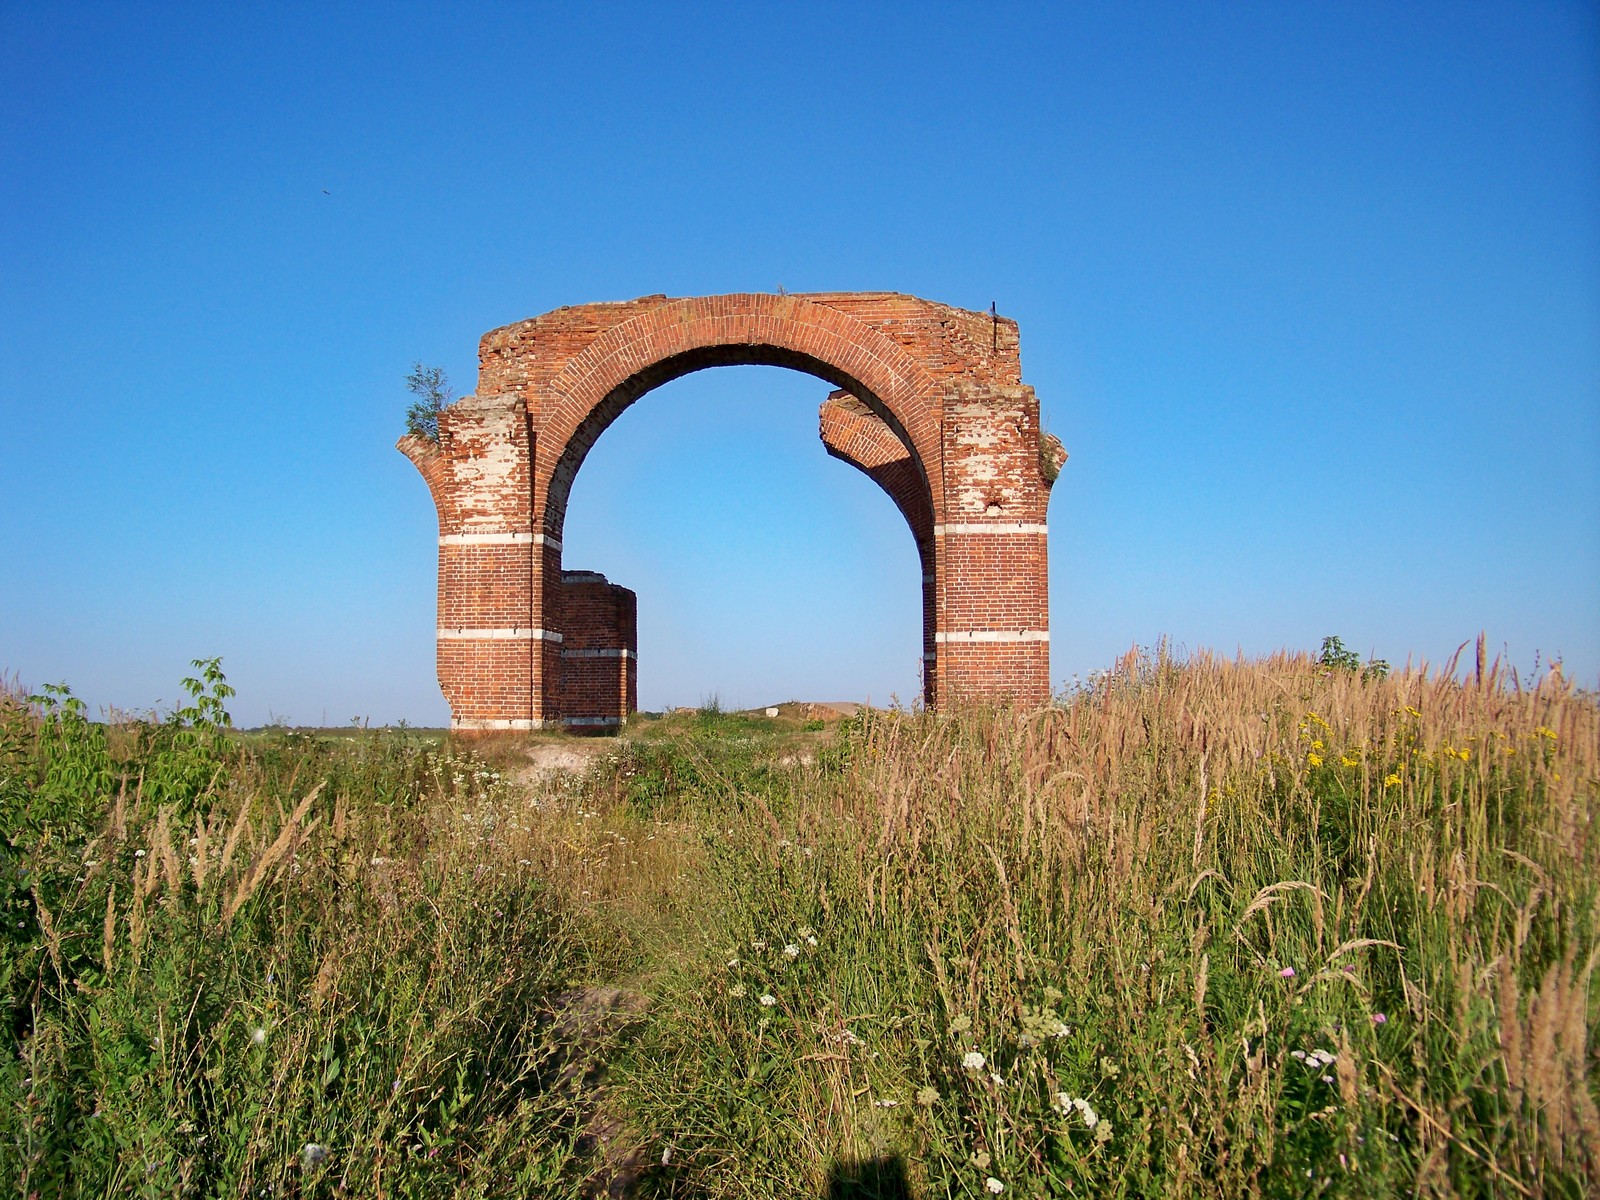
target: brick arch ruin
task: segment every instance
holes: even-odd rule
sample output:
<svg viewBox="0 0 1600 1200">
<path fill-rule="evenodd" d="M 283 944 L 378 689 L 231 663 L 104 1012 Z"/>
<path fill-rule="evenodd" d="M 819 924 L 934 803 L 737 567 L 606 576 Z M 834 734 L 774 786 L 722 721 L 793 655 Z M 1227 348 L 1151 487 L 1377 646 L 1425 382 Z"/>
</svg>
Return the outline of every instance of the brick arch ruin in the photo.
<svg viewBox="0 0 1600 1200">
<path fill-rule="evenodd" d="M 653 388 L 695 370 L 722 365 L 778 365 L 804 371 L 834 385 L 819 414 L 826 451 L 863 471 L 887 493 L 908 521 L 922 563 L 924 701 L 934 707 L 961 696 L 1039 703 L 1049 696 L 1045 513 L 1051 485 L 1066 456 L 1058 441 L 1039 430 L 1037 398 L 1021 381 L 1016 323 L 891 293 L 832 293 L 799 296 L 752 294 L 676 299 L 654 295 L 627 302 L 567 307 L 490 332 L 481 341 L 478 388 L 440 413 L 438 443 L 410 435 L 398 443 L 428 483 L 439 517 L 438 672 L 457 730 L 616 726 L 636 707 L 635 595 L 595 573 L 564 569 L 561 540 L 570 487 L 591 446 L 623 410 Z"/>
</svg>

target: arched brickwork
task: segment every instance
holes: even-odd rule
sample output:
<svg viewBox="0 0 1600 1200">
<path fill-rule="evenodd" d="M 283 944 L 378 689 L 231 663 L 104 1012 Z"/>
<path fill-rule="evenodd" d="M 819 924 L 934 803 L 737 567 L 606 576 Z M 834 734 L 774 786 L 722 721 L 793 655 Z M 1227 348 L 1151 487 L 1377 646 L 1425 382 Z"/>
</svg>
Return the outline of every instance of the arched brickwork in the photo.
<svg viewBox="0 0 1600 1200">
<path fill-rule="evenodd" d="M 750 294 L 670 300 L 665 297 L 565 308 L 491 332 L 482 339 L 478 390 L 441 414 L 438 446 L 413 437 L 400 442 L 430 485 L 440 518 L 439 669 L 456 727 L 465 729 L 615 725 L 632 710 L 636 667 L 633 594 L 596 575 L 564 570 L 561 540 L 570 485 L 593 443 L 626 407 L 655 387 L 696 369 L 733 364 L 779 365 L 808 372 L 840 388 L 821 408 L 821 433 L 827 451 L 867 472 L 890 495 L 908 521 L 923 563 L 925 700 L 938 705 L 960 694 L 1037 703 L 1049 696 L 1044 510 L 1061 455 L 1058 442 L 1039 433 L 1037 400 L 1021 382 L 1014 322 L 891 293 L 832 293 L 798 296 Z"/>
</svg>

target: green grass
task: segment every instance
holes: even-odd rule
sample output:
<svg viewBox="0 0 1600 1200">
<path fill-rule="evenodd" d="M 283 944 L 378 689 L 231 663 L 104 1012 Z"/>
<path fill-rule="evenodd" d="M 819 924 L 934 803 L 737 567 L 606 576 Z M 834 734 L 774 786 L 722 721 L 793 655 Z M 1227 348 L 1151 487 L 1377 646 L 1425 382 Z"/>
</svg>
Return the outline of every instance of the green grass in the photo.
<svg viewBox="0 0 1600 1200">
<path fill-rule="evenodd" d="M 867 714 L 829 729 L 706 708 L 633 724 L 622 739 L 583 740 L 591 765 L 582 774 L 532 775 L 521 739 L 456 746 L 411 732 L 232 734 L 204 703 L 164 724 L 90 725 L 61 693 L 32 706 L 13 698 L 0 721 L 0 788 L 5 830 L 0 996 L 15 1036 L 0 1066 L 0 1172 L 24 1195 L 591 1195 L 630 1151 L 638 1196 L 891 1196 L 1582 1196 L 1600 1183 L 1595 1061 L 1600 708 L 1553 676 L 1534 688 L 1490 671 L 1476 682 L 1345 670 L 1301 656 L 1251 663 L 1132 656 L 1050 710 Z M 630 997 L 606 1024 L 573 1020 L 574 996 Z"/>
</svg>

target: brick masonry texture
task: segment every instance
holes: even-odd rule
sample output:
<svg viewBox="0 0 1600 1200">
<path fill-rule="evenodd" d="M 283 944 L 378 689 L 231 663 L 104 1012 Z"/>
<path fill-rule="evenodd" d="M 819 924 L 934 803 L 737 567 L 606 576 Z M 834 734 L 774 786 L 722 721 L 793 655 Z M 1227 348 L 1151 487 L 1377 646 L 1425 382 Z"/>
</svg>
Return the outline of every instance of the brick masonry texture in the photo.
<svg viewBox="0 0 1600 1200">
<path fill-rule="evenodd" d="M 1040 431 L 1037 397 L 1021 382 L 1018 325 L 1005 317 L 960 310 L 898 293 L 664 297 L 567 307 L 492 331 L 481 340 L 478 389 L 440 413 L 438 444 L 410 435 L 398 443 L 428 483 L 439 517 L 438 672 L 456 729 L 475 730 L 561 726 L 582 730 L 615 727 L 636 708 L 636 601 L 633 593 L 594 573 L 564 569 L 561 540 L 570 487 L 591 446 L 625 408 L 658 385 L 698 369 L 723 365 L 783 365 L 807 372 L 835 386 L 818 415 L 826 451 L 872 477 L 907 519 L 922 567 L 924 701 L 934 708 L 961 697 L 1039 704 L 1049 697 L 1046 510 L 1052 483 L 1067 457 L 1058 440 Z"/>
</svg>

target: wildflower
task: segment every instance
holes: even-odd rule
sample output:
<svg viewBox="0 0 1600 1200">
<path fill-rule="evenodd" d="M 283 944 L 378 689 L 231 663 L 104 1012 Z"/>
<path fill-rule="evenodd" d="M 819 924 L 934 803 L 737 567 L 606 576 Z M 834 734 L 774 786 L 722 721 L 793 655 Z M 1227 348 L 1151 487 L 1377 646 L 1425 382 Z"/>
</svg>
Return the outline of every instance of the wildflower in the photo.
<svg viewBox="0 0 1600 1200">
<path fill-rule="evenodd" d="M 993 1084 L 997 1086 L 1003 1086 L 1004 1081 L 1001 1075 L 995 1072 L 990 1072 L 990 1079 Z"/>
<path fill-rule="evenodd" d="M 799 928 L 797 932 L 799 937 L 810 940 L 814 938 L 815 932 L 812 927 L 807 925 Z M 815 944 L 813 939 L 811 944 Z"/>
<path fill-rule="evenodd" d="M 797 959 L 800 953 L 799 946 L 793 943 L 785 944 L 782 952 L 784 957 L 791 960 Z"/>
<path fill-rule="evenodd" d="M 756 939 L 751 942 L 752 949 L 758 952 L 767 950 L 767 941 Z"/>
<path fill-rule="evenodd" d="M 1317 739 L 1312 741 L 1311 748 L 1316 751 L 1322 751 L 1325 747 L 1324 741 Z"/>
<path fill-rule="evenodd" d="M 1321 756 L 1315 753 L 1307 754 L 1307 761 L 1310 766 L 1315 767 L 1322 765 L 1323 760 Z"/>
<path fill-rule="evenodd" d="M 1001 1180 L 991 1176 L 986 1178 L 985 1185 L 986 1190 L 993 1194 L 999 1194 L 1004 1191 L 1005 1186 Z"/>
<path fill-rule="evenodd" d="M 971 1018 L 963 1014 L 954 1018 L 951 1022 L 950 1027 L 953 1032 L 958 1034 L 968 1032 L 971 1028 Z"/>
<path fill-rule="evenodd" d="M 1346 767 L 1355 767 L 1360 765 L 1360 761 L 1359 756 L 1348 753 L 1341 754 L 1341 763 Z"/>
<path fill-rule="evenodd" d="M 810 947 L 816 947 L 818 944 L 818 938 L 813 934 L 807 934 L 803 936 L 805 941 Z"/>
<path fill-rule="evenodd" d="M 147 852 L 143 849 L 139 849 L 135 851 L 135 859 L 141 859 L 145 857 Z"/>
<path fill-rule="evenodd" d="M 1387 1015 L 1381 1011 L 1372 1013 L 1370 1018 L 1372 1025 L 1382 1025 L 1387 1023 Z"/>
<path fill-rule="evenodd" d="M 1400 785 L 1401 779 L 1398 773 L 1390 773 L 1385 777 L 1384 782 L 1385 787 L 1391 787 Z"/>
<path fill-rule="evenodd" d="M 891 1098 L 883 1098 L 881 1099 L 876 1099 L 872 1102 L 874 1107 L 887 1108 L 898 1107 L 899 1101 Z"/>
<path fill-rule="evenodd" d="M 940 1094 L 936 1087 L 924 1086 L 916 1092 L 915 1101 L 920 1107 L 931 1108 L 937 1104 L 940 1098 Z"/>
<path fill-rule="evenodd" d="M 309 1142 L 304 1145 L 302 1152 L 302 1158 L 307 1166 L 323 1162 L 327 1158 L 328 1152 L 326 1147 L 313 1142 Z"/>
<path fill-rule="evenodd" d="M 982 1070 L 986 1064 L 985 1056 L 976 1050 L 967 1052 L 963 1057 L 962 1065 L 966 1070 Z"/>
<path fill-rule="evenodd" d="M 1278 973 L 1280 977 L 1285 979 L 1294 978 L 1296 974 L 1295 970 L 1292 966 L 1288 966 L 1281 969 Z"/>
<path fill-rule="evenodd" d="M 1116 1063 L 1108 1057 L 1102 1056 L 1099 1063 L 1102 1074 L 1108 1078 L 1117 1078 L 1120 1074 L 1120 1069 Z"/>
<path fill-rule="evenodd" d="M 1113 1135 L 1113 1125 L 1109 1122 L 1101 1123 L 1096 1131 L 1095 1140 L 1098 1144 L 1103 1144 L 1109 1141 Z"/>
<path fill-rule="evenodd" d="M 258 1045 L 263 1044 L 266 1038 L 266 1032 L 264 1027 L 259 1025 L 252 1028 L 250 1035 L 250 1039 L 253 1044 Z"/>
<path fill-rule="evenodd" d="M 759 1004 L 764 1007 L 772 1007 L 776 1005 L 777 1001 L 775 997 L 769 993 L 763 993 L 758 999 Z"/>
<path fill-rule="evenodd" d="M 1558 740 L 1555 732 L 1547 727 L 1540 724 L 1534 732 L 1535 736 L 1553 741 Z"/>
<path fill-rule="evenodd" d="M 744 984 L 736 982 L 728 988 L 728 995 L 733 998 L 740 999 L 747 995 L 747 990 Z"/>
</svg>

